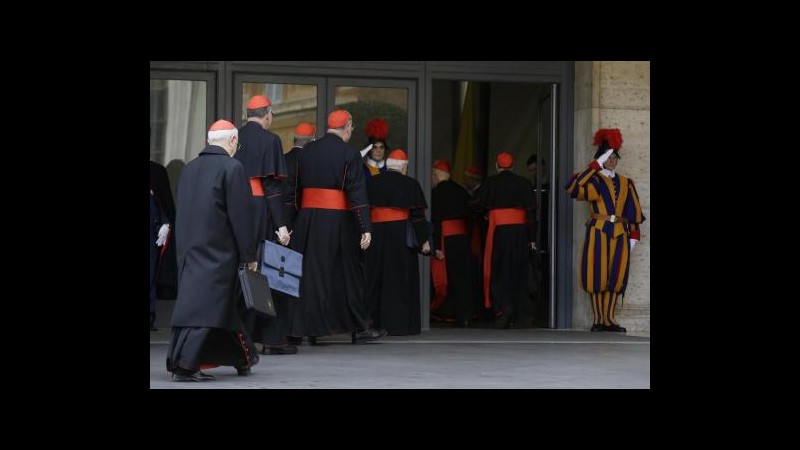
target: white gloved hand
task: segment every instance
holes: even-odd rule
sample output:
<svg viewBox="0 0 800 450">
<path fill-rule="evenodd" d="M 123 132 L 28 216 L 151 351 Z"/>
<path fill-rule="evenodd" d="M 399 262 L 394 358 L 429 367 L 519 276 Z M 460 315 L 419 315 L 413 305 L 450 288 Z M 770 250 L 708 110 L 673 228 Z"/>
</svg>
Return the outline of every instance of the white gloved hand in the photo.
<svg viewBox="0 0 800 450">
<path fill-rule="evenodd" d="M 630 251 L 632 252 L 638 241 L 639 240 L 634 239 L 631 239 L 629 240 L 630 244 Z"/>
<path fill-rule="evenodd" d="M 360 152 L 362 158 L 373 148 L 373 144 L 370 144 L 363 149 Z"/>
<path fill-rule="evenodd" d="M 156 242 L 156 246 L 161 246 L 165 244 L 169 233 L 169 224 L 163 224 L 159 230 L 158 233 L 158 238 Z"/>
<path fill-rule="evenodd" d="M 597 161 L 600 165 L 600 166 L 604 168 L 604 163 L 607 161 L 614 150 L 612 149 L 608 149 L 605 153 L 598 157 Z"/>
</svg>

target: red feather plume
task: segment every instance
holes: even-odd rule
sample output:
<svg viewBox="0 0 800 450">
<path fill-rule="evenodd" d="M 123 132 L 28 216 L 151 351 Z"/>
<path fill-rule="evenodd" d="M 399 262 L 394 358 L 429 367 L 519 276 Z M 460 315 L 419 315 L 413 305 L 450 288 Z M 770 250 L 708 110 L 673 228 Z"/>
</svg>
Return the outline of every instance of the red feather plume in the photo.
<svg viewBox="0 0 800 450">
<path fill-rule="evenodd" d="M 623 141 L 620 130 L 616 128 L 614 129 L 599 129 L 596 133 L 594 137 L 594 145 L 600 145 L 604 140 L 608 142 L 609 147 L 613 149 L 618 150 L 621 148 Z"/>
<path fill-rule="evenodd" d="M 383 141 L 388 138 L 389 129 L 388 124 L 385 120 L 378 118 L 372 118 L 367 124 L 365 130 L 366 135 L 374 139 Z"/>
</svg>

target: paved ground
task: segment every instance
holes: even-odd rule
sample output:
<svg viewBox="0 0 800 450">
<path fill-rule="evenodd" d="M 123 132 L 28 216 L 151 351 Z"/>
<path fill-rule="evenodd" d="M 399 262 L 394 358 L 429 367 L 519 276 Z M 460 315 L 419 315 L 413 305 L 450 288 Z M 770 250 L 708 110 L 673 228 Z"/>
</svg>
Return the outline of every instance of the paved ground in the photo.
<svg viewBox="0 0 800 450">
<path fill-rule="evenodd" d="M 308 389 L 373 389 L 398 388 L 439 389 L 458 388 L 481 389 L 557 388 L 650 388 L 650 338 L 609 332 L 593 333 L 583 331 L 536 329 L 504 330 L 435 328 L 412 337 L 387 337 L 373 344 L 350 345 L 349 336 L 341 335 L 321 339 L 326 345 L 311 347 L 305 342 L 297 355 L 263 356 L 249 377 L 238 377 L 232 367 L 222 367 L 206 371 L 218 377 L 214 382 L 173 382 L 165 369 L 168 329 L 162 328 L 157 332 L 150 332 L 150 387 L 161 389 Z"/>
</svg>

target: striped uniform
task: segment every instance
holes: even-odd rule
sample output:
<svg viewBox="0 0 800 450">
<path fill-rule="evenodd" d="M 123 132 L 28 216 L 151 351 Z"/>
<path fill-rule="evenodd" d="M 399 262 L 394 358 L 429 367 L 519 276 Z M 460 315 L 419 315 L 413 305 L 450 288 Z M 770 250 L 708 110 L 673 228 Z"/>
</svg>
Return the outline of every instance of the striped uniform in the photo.
<svg viewBox="0 0 800 450">
<path fill-rule="evenodd" d="M 640 239 L 639 226 L 645 219 L 641 209 L 639 198 L 633 180 L 618 174 L 613 178 L 601 175 L 599 163 L 594 161 L 581 172 L 572 176 L 566 187 L 567 192 L 572 198 L 587 201 L 592 215 L 586 224 L 586 235 L 580 258 L 580 284 L 583 289 L 592 296 L 594 323 L 599 324 L 598 312 L 602 312 L 602 322 L 606 325 L 616 325 L 612 317 L 618 294 L 624 295 L 628 280 L 630 247 L 629 239 Z"/>
</svg>

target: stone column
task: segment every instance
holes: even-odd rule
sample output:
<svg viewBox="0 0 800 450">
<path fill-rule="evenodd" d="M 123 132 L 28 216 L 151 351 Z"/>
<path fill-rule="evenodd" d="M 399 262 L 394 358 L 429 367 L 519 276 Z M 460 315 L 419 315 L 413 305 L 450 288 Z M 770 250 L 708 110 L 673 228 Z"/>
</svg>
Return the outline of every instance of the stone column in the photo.
<svg viewBox="0 0 800 450">
<path fill-rule="evenodd" d="M 617 171 L 634 180 L 646 220 L 641 226 L 642 238 L 632 253 L 629 280 L 626 294 L 622 305 L 618 304 L 615 316 L 629 331 L 650 332 L 650 251 L 649 226 L 652 220 L 650 212 L 650 61 L 577 61 L 575 66 L 574 157 L 574 171 L 578 171 L 591 161 L 596 149 L 592 144 L 594 132 L 601 128 L 620 128 L 623 140 Z M 584 225 L 590 215 L 586 202 L 574 201 L 572 246 L 573 250 L 573 328 L 589 330 L 592 322 L 592 316 L 588 294 L 581 289 L 578 280 L 578 266 L 585 233 Z"/>
</svg>

